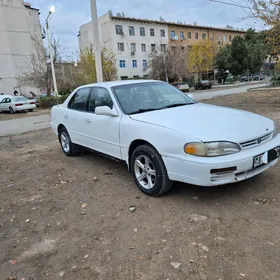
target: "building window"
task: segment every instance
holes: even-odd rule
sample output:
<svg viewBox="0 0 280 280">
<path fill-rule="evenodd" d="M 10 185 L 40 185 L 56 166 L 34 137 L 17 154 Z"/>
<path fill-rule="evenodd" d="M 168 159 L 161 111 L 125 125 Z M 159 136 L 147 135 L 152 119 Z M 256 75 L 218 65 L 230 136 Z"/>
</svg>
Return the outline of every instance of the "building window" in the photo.
<svg viewBox="0 0 280 280">
<path fill-rule="evenodd" d="M 134 52 L 135 54 L 136 50 L 136 43 L 131 43 L 131 52 Z"/>
<path fill-rule="evenodd" d="M 146 52 L 146 44 L 141 44 L 141 48 L 142 52 Z"/>
<path fill-rule="evenodd" d="M 135 79 L 139 79 L 140 78 L 139 75 L 134 75 L 133 78 Z"/>
<path fill-rule="evenodd" d="M 188 32 L 188 39 L 191 39 L 192 37 L 192 32 Z"/>
<path fill-rule="evenodd" d="M 227 35 L 224 35 L 224 42 L 228 41 L 227 40 Z"/>
<path fill-rule="evenodd" d="M 181 52 L 185 52 L 185 47 L 183 46 L 181 46 Z"/>
<path fill-rule="evenodd" d="M 175 31 L 171 31 L 171 39 L 175 39 L 174 38 L 176 35 Z"/>
<path fill-rule="evenodd" d="M 145 28 L 144 27 L 140 27 L 140 36 L 145 36 Z"/>
<path fill-rule="evenodd" d="M 232 35 L 229 35 L 229 41 L 232 42 Z"/>
<path fill-rule="evenodd" d="M 210 40 L 212 40 L 213 42 L 214 38 L 214 34 L 211 34 L 210 36 Z"/>
<path fill-rule="evenodd" d="M 151 44 L 151 52 L 155 52 L 156 50 L 156 44 Z"/>
<path fill-rule="evenodd" d="M 122 25 L 115 25 L 116 33 L 116 34 L 121 35 L 123 35 L 123 32 Z"/>
<path fill-rule="evenodd" d="M 133 68 L 137 68 L 137 60 L 132 60 L 132 66 Z"/>
<path fill-rule="evenodd" d="M 161 52 L 166 52 L 166 44 L 161 44 L 160 46 Z"/>
<path fill-rule="evenodd" d="M 154 29 L 150 29 L 150 36 L 154 37 L 155 36 L 155 32 Z"/>
<path fill-rule="evenodd" d="M 188 51 L 191 51 L 192 49 L 192 45 L 188 45 Z"/>
<path fill-rule="evenodd" d="M 129 35 L 131 36 L 135 36 L 135 31 L 134 26 L 129 26 Z"/>
<path fill-rule="evenodd" d="M 205 40 L 206 40 L 206 35 L 207 37 L 206 33 L 202 33 L 202 39 Z"/>
<path fill-rule="evenodd" d="M 148 67 L 148 63 L 147 60 L 143 60 L 143 68 L 147 68 Z"/>
<path fill-rule="evenodd" d="M 125 60 L 120 60 L 119 63 L 120 68 L 125 68 L 126 67 L 125 62 Z"/>
<path fill-rule="evenodd" d="M 172 46 L 171 49 L 171 50 L 174 54 L 176 51 L 176 46 Z"/>
<path fill-rule="evenodd" d="M 165 31 L 166 30 L 162 29 L 160 31 L 160 37 L 165 37 Z"/>
<path fill-rule="evenodd" d="M 121 80 L 128 80 L 128 76 L 121 76 Z"/>
<path fill-rule="evenodd" d="M 123 53 L 124 49 L 124 43 L 117 43 L 118 49 L 118 51 L 122 51 Z"/>
<path fill-rule="evenodd" d="M 195 35 L 195 39 L 198 40 L 199 36 L 199 35 L 196 31 Z"/>
<path fill-rule="evenodd" d="M 184 32 L 182 31 L 180 31 L 180 39 L 183 40 L 185 39 Z"/>
</svg>

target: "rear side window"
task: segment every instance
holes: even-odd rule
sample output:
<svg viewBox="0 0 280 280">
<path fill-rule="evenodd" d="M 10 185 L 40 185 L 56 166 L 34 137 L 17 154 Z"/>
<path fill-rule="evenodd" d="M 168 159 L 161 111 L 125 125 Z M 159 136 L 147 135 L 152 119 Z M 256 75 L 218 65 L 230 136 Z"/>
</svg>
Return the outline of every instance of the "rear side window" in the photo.
<svg viewBox="0 0 280 280">
<path fill-rule="evenodd" d="M 91 88 L 89 87 L 87 88 L 82 88 L 77 91 L 71 99 L 69 103 L 68 104 L 68 108 L 71 109 L 82 111 L 88 111 L 88 101 L 91 90 Z"/>
</svg>

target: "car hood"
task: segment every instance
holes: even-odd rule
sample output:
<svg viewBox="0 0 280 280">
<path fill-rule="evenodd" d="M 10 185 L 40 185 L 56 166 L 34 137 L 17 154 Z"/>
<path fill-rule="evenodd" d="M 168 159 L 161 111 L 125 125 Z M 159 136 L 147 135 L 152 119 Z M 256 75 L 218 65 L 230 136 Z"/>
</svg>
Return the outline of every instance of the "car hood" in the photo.
<svg viewBox="0 0 280 280">
<path fill-rule="evenodd" d="M 249 112 L 223 107 L 210 105 L 201 103 L 183 106 L 131 115 L 131 119 L 155 125 L 164 127 L 181 132 L 189 136 L 191 136 L 203 141 L 217 141 L 222 140 L 236 142 L 241 142 L 251 140 L 272 132 L 274 128 L 274 124 L 272 120 Z"/>
</svg>

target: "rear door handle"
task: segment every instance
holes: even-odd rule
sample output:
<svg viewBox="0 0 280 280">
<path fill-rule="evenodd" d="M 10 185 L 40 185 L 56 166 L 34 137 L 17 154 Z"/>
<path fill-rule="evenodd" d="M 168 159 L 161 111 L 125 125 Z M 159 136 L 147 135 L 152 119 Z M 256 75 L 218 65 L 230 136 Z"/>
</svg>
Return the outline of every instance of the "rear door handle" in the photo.
<svg viewBox="0 0 280 280">
<path fill-rule="evenodd" d="M 86 120 L 85 123 L 87 124 L 91 124 L 91 121 L 90 120 Z"/>
</svg>

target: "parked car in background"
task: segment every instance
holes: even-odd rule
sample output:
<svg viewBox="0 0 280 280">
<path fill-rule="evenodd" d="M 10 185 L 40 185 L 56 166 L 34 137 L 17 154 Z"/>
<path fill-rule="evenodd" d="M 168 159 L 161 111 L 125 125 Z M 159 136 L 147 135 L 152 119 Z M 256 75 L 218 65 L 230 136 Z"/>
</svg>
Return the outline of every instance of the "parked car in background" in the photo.
<svg viewBox="0 0 280 280">
<path fill-rule="evenodd" d="M 201 89 L 201 90 L 206 89 L 211 89 L 212 87 L 212 83 L 208 80 L 203 80 L 199 81 L 196 85 L 195 83 L 195 88 L 196 90 Z"/>
<path fill-rule="evenodd" d="M 27 110 L 31 112 L 32 111 L 36 108 L 35 102 L 34 100 L 30 100 L 23 96 L 5 96 L 5 97 L 0 103 L 0 111 L 7 111 L 11 113 L 11 114 L 18 111 L 23 111 Z"/>
<path fill-rule="evenodd" d="M 189 92 L 190 87 L 189 86 L 187 83 L 181 82 L 179 83 L 177 83 L 176 86 L 178 89 L 184 92 Z"/>
<path fill-rule="evenodd" d="M 63 151 L 67 156 L 73 156 L 82 152 L 82 146 L 125 162 L 135 181 L 140 190 L 149 195 L 156 196 L 162 195 L 170 189 L 173 181 L 177 181 L 202 186 L 214 186 L 237 182 L 250 178 L 266 170 L 277 162 L 280 154 L 280 136 L 273 121 L 267 118 L 251 113 L 234 109 L 198 103 L 176 88 L 164 82 L 147 80 L 143 81 L 117 81 L 87 85 L 77 88 L 62 104 L 54 106 L 51 111 L 51 127 L 57 135 Z"/>
</svg>

